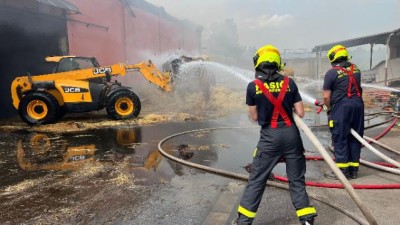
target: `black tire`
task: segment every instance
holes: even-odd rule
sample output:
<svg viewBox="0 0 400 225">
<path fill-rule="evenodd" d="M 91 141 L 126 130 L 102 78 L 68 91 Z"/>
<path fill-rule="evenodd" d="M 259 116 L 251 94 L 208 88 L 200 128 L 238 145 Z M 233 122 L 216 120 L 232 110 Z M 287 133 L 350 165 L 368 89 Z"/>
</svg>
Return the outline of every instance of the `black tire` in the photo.
<svg viewBox="0 0 400 225">
<path fill-rule="evenodd" d="M 117 120 L 127 119 L 134 118 L 138 116 L 141 110 L 141 103 L 139 98 L 136 94 L 131 91 L 127 89 L 121 89 L 116 91 L 108 98 L 107 103 L 106 109 L 108 114 L 110 118 Z"/>
<path fill-rule="evenodd" d="M 56 120 L 60 120 L 61 119 L 65 116 L 66 112 L 66 111 L 63 107 L 59 106 L 58 108 Z"/>
<path fill-rule="evenodd" d="M 18 110 L 20 116 L 23 121 L 30 125 L 44 124 L 53 123 L 57 119 L 57 115 L 59 111 L 59 106 L 57 101 L 54 96 L 48 93 L 44 92 L 33 92 L 24 96 L 20 102 Z"/>
</svg>

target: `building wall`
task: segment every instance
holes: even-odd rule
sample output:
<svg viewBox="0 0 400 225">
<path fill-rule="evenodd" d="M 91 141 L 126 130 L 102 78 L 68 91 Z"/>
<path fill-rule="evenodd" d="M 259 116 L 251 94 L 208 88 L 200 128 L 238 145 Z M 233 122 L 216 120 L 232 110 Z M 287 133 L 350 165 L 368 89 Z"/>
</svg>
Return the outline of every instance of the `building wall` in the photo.
<svg viewBox="0 0 400 225">
<path fill-rule="evenodd" d="M 322 58 L 321 61 L 320 69 L 320 73 L 317 77 L 317 59 L 315 58 L 299 58 L 297 59 L 286 59 L 286 65 L 288 68 L 292 68 L 294 71 L 295 76 L 303 77 L 308 78 L 319 78 L 323 76 L 327 70 L 331 68 L 331 66 L 329 62 L 326 58 Z"/>
<path fill-rule="evenodd" d="M 390 58 L 396 58 L 400 57 L 400 34 L 399 34 L 391 37 L 390 44 L 389 43 L 390 49 Z"/>
<path fill-rule="evenodd" d="M 399 80 L 400 78 L 400 58 L 393 58 L 395 59 L 390 59 L 388 62 L 388 73 L 387 77 L 388 81 L 397 80 Z M 385 65 L 384 63 L 375 71 L 377 71 L 376 80 L 374 80 L 378 83 L 379 83 L 383 84 L 385 80 Z"/>
<path fill-rule="evenodd" d="M 390 50 L 390 54 L 388 63 L 387 76 L 387 80 L 389 84 L 394 81 L 400 80 L 400 35 L 398 34 L 393 36 L 392 35 L 389 46 Z M 368 79 L 375 83 L 382 84 L 380 85 L 385 85 L 386 70 L 385 68 L 386 64 L 385 60 L 384 60 L 379 63 L 371 70 L 362 72 L 363 77 Z"/>
<path fill-rule="evenodd" d="M 179 51 L 183 53 L 199 54 L 201 47 L 201 32 L 200 27 L 178 19 L 167 14 L 162 8 L 158 8 L 142 0 L 132 1 L 110 0 L 67 0 L 78 8 L 81 13 L 70 12 L 62 8 L 58 8 L 32 0 L 0 0 L 0 26 L 2 33 L 3 44 L 0 48 L 3 57 L 0 57 L 1 64 L 0 73 L 4 78 L 0 88 L 5 94 L 0 99 L 0 105 L 4 106 L 0 113 L 0 118 L 16 116 L 16 110 L 12 107 L 10 93 L 10 83 L 17 76 L 29 72 L 34 75 L 44 73 L 42 69 L 45 57 L 51 55 L 62 55 L 67 54 L 81 56 L 92 56 L 97 58 L 101 65 L 108 65 L 121 62 L 130 63 L 136 63 L 149 59 L 157 62 L 156 58 L 168 51 Z M 118 79 L 125 85 L 130 85 L 142 76 L 126 76 Z M 145 7 L 139 7 L 123 4 L 124 1 L 134 3 L 143 2 Z M 160 69 L 162 64 L 156 64 Z"/>
<path fill-rule="evenodd" d="M 11 92 L 10 88 L 13 80 L 19 76 L 26 76 L 28 72 L 33 75 L 48 73 L 52 72 L 52 67 L 45 63 L 45 57 L 51 55 L 60 55 L 64 53 L 67 37 L 67 23 L 62 9 L 51 7 L 48 5 L 40 4 L 36 1 L 21 0 L 17 1 L 6 0 L 0 0 L 0 29 L 1 33 L 0 38 L 0 75 L 2 79 L 0 83 L 0 103 L 1 107 L 0 114 L 0 119 L 19 115 L 12 105 Z"/>
<path fill-rule="evenodd" d="M 78 7 L 82 14 L 70 14 L 68 17 L 68 29 L 69 51 L 70 55 L 85 56 L 92 56 L 97 58 L 101 65 L 106 65 L 125 61 L 124 24 L 123 16 L 125 11 L 121 3 L 116 0 L 87 0 L 83 1 L 79 0 L 68 0 Z"/>
<path fill-rule="evenodd" d="M 69 15 L 68 25 L 69 51 L 71 55 L 88 56 L 96 57 L 101 65 L 109 65 L 122 62 L 132 64 L 138 63 L 143 61 L 152 60 L 158 68 L 167 60 L 166 55 L 177 52 L 195 54 L 199 54 L 201 47 L 201 31 L 199 27 L 188 22 L 179 20 L 167 14 L 162 8 L 158 8 L 145 2 L 145 7 L 136 7 L 133 5 L 124 4 L 118 0 L 68 0 L 79 8 L 82 14 L 73 14 Z M 140 80 L 144 81 L 138 76 L 127 76 L 116 78 L 125 85 L 131 86 Z"/>
<path fill-rule="evenodd" d="M 185 52 L 189 52 L 200 53 L 200 49 L 201 33 L 195 28 L 186 26 L 184 22 L 172 17 L 166 17 L 160 7 L 160 14 L 153 11 L 158 8 L 154 6 L 153 10 L 148 10 L 130 5 L 123 4 L 118 0 L 68 0 L 81 10 L 82 14 L 69 15 L 68 30 L 69 28 L 69 46 L 70 54 L 76 55 L 93 56 L 99 59 L 100 64 L 105 65 L 121 62 L 134 63 L 141 61 L 146 60 L 150 57 L 156 57 L 166 52 L 178 50 Z"/>
</svg>

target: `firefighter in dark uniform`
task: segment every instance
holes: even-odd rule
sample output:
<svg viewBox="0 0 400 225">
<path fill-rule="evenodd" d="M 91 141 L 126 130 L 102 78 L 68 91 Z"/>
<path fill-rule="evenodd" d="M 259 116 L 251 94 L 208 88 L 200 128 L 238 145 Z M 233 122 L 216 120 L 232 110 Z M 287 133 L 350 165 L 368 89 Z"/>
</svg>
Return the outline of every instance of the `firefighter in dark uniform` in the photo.
<svg viewBox="0 0 400 225">
<path fill-rule="evenodd" d="M 358 171 L 360 158 L 361 144 L 350 132 L 353 128 L 362 138 L 364 131 L 364 105 L 362 97 L 361 78 L 361 73 L 357 66 L 349 62 L 348 50 L 342 45 L 336 45 L 328 51 L 327 56 L 333 66 L 325 75 L 323 87 L 323 95 L 324 103 L 328 108 L 328 122 L 332 135 L 332 140 L 335 152 L 336 164 L 347 178 L 356 179 Z"/>
<path fill-rule="evenodd" d="M 302 225 L 309 225 L 314 223 L 314 217 L 317 216 L 315 207 L 310 206 L 309 200 L 305 186 L 305 180 L 306 164 L 302 142 L 299 131 L 293 119 L 293 109 L 300 117 L 304 117 L 303 103 L 296 84 L 293 80 L 278 73 L 283 67 L 278 49 L 271 45 L 267 45 L 259 49 L 254 57 L 254 62 L 256 79 L 248 84 L 247 88 L 246 103 L 249 107 L 249 116 L 251 120 L 258 123 L 261 127 L 259 141 L 253 155 L 252 169 L 248 183 L 245 189 L 238 208 L 238 213 L 237 224 L 251 224 L 254 219 L 265 189 L 267 180 L 272 170 L 282 157 L 286 163 L 286 170 L 289 181 L 290 195 L 298 217 Z"/>
</svg>

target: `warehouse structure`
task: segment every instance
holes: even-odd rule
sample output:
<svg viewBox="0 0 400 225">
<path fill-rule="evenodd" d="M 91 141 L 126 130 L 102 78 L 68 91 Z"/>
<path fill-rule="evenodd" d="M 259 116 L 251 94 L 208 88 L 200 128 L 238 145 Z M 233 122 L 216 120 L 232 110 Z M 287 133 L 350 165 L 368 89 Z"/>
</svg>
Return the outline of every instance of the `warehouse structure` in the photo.
<svg viewBox="0 0 400 225">
<path fill-rule="evenodd" d="M 180 20 L 166 13 L 164 9 L 153 5 L 143 0 L 4 0 L 0 0 L 0 30 L 2 34 L 0 38 L 0 74 L 3 78 L 0 84 L 0 89 L 3 93 L 0 97 L 0 103 L 2 107 L 0 118 L 16 115 L 17 111 L 12 108 L 10 93 L 10 84 L 14 78 L 28 73 L 35 74 L 51 73 L 52 69 L 44 61 L 45 56 L 58 55 L 92 56 L 97 58 L 101 65 L 107 65 L 121 62 L 128 63 L 136 63 L 140 61 L 147 60 L 149 56 L 155 56 L 178 49 L 183 52 L 194 54 L 199 54 L 201 49 L 201 27 L 185 20 Z M 132 82 L 133 76 L 126 76 L 124 82 Z"/>
<path fill-rule="evenodd" d="M 395 30 L 361 37 L 352 39 L 344 40 L 326 44 L 314 46 L 313 52 L 316 52 L 317 58 L 325 55 L 323 53 L 328 51 L 332 47 L 338 44 L 344 45 L 348 48 L 365 45 L 370 45 L 370 52 L 369 71 L 363 71 L 363 76 L 364 82 L 375 83 L 387 86 L 400 86 L 400 28 Z M 374 46 L 378 45 L 385 45 L 387 53 L 386 55 L 386 59 L 378 63 L 374 66 L 372 58 L 374 47 Z M 321 71 L 321 67 L 320 65 L 319 71 Z"/>
</svg>

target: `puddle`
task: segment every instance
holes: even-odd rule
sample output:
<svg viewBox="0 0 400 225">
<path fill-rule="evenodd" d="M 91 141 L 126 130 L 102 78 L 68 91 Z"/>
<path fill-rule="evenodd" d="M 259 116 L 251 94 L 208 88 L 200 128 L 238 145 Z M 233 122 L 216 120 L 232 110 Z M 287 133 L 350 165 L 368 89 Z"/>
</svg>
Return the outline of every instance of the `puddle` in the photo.
<svg viewBox="0 0 400 225">
<path fill-rule="evenodd" d="M 197 129 L 215 127 L 244 127 L 255 126 L 248 121 L 243 90 L 233 90 L 223 86 L 214 87 L 192 91 L 182 83 L 181 88 L 176 94 L 162 95 L 149 89 L 150 94 L 143 90 L 143 113 L 136 119 L 124 121 L 111 121 L 103 113 L 68 115 L 57 124 L 30 127 L 17 120 L 2 123 L 0 135 L 0 204 L 3 212 L 0 223 L 17 224 L 21 223 L 42 224 L 83 224 L 87 222 L 113 223 L 119 215 L 126 217 L 129 213 L 119 214 L 118 210 L 135 210 L 135 205 L 145 204 L 154 189 L 161 188 L 179 176 L 184 180 L 206 172 L 194 170 L 165 159 L 159 152 L 157 146 L 160 140 L 172 134 Z M 244 167 L 252 161 L 252 154 L 259 137 L 259 127 L 242 129 L 229 129 L 190 133 L 169 140 L 162 146 L 167 152 L 185 160 L 220 169 L 246 174 Z M 326 114 L 315 115 L 313 106 L 309 106 L 304 122 L 310 125 L 321 125 L 327 123 Z M 330 134 L 327 127 L 311 127 L 324 146 L 329 146 Z M 307 177 L 316 179 L 323 174 L 319 172 L 322 164 L 312 162 L 307 164 Z M 304 144 L 307 154 L 318 154 L 309 140 L 302 134 Z M 285 174 L 284 164 L 279 164 L 274 171 L 278 174 Z M 381 116 L 368 121 L 372 124 L 385 119 Z M 210 176 L 206 179 L 220 180 L 219 176 Z M 228 81 L 216 79 L 217 83 Z"/>
</svg>

